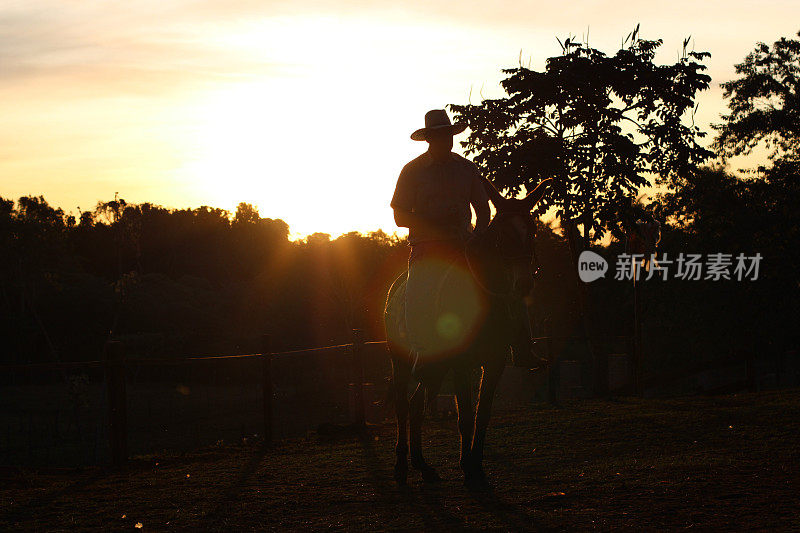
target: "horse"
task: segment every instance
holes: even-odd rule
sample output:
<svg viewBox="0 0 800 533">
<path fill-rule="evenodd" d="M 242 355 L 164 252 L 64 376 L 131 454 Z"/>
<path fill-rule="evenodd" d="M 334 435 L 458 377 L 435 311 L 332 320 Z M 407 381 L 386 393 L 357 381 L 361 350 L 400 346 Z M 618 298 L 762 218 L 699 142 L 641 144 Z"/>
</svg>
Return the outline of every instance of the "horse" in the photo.
<svg viewBox="0 0 800 533">
<path fill-rule="evenodd" d="M 446 318 L 458 323 L 458 309 L 452 307 L 457 295 L 472 292 L 485 304 L 481 313 L 468 313 L 475 324 L 443 350 L 438 361 L 426 367 L 423 374 L 414 376 L 419 382 L 409 399 L 408 391 L 412 376 L 413 356 L 403 329 L 406 273 L 400 275 L 388 291 L 384 315 L 387 343 L 392 365 L 392 387 L 396 411 L 397 433 L 394 479 L 400 486 L 407 483 L 409 450 L 411 467 L 421 472 L 423 482 L 439 482 L 440 478 L 435 469 L 426 462 L 422 453 L 421 432 L 425 403 L 434 402 L 447 371 L 453 370 L 460 439 L 460 466 L 463 472 L 465 485 L 470 489 L 487 490 L 490 486 L 482 466 L 485 440 L 494 395 L 512 345 L 515 354 L 530 352 L 530 331 L 525 313 L 526 337 L 520 342 L 517 333 L 521 317 L 514 311 L 524 307 L 522 297 L 531 291 L 533 280 L 533 240 L 536 222 L 531 211 L 553 181 L 549 179 L 542 182 L 523 199 L 504 198 L 487 179 L 483 184 L 496 210 L 496 214 L 483 234 L 472 239 L 465 247 L 462 261 L 452 265 L 439 284 L 436 309 L 445 327 L 450 323 Z M 478 400 L 473 414 L 471 394 L 471 375 L 474 368 L 482 369 Z M 471 288 L 465 286 L 464 277 L 468 277 Z M 454 328 L 444 327 L 445 334 Z"/>
</svg>

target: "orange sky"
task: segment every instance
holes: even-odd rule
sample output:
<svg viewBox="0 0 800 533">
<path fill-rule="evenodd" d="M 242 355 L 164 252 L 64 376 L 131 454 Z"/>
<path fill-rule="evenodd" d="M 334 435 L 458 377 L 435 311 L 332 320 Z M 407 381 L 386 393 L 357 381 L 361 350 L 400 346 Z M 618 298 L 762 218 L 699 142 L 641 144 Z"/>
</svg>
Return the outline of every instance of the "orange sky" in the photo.
<svg viewBox="0 0 800 533">
<path fill-rule="evenodd" d="M 603 1 L 581 2 L 413 2 L 319 1 L 194 0 L 122 2 L 25 0 L 0 3 L 0 196 L 14 198 L 26 194 L 44 194 L 49 202 L 73 213 L 119 194 L 130 202 L 148 201 L 174 207 L 209 205 L 231 209 L 241 200 L 258 205 L 262 216 L 285 219 L 294 233 L 395 230 L 388 204 L 400 167 L 426 147 L 407 136 L 421 124 L 425 110 L 499 94 L 500 69 L 515 66 L 520 56 L 534 68 L 542 68 L 545 59 L 560 52 L 555 36 L 589 34 L 589 43 L 610 53 L 638 22 L 644 38 L 664 38 L 659 61 L 675 61 L 684 38 L 692 34 L 695 48 L 713 53 L 709 63 L 714 87 L 700 97 L 699 125 L 714 123 L 725 109 L 718 83 L 733 77 L 733 67 L 759 42 L 797 34 L 800 6 L 795 2 L 639 2 Z"/>
</svg>

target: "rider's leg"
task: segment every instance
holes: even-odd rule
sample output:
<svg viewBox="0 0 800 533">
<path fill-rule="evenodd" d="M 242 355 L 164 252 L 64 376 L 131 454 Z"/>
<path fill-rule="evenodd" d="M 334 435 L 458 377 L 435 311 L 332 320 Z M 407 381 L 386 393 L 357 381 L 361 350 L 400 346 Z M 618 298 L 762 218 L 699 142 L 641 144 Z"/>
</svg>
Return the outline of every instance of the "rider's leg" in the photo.
<svg viewBox="0 0 800 533">
<path fill-rule="evenodd" d="M 431 268 L 431 261 L 428 257 L 427 249 L 424 245 L 420 244 L 412 247 L 409 263 L 409 268 L 405 296 L 406 300 L 405 311 L 406 328 L 410 347 L 412 354 L 412 375 L 417 379 L 421 379 L 426 362 L 425 357 L 429 350 L 431 342 L 430 334 L 433 312 L 433 302 L 431 296 L 435 282 L 435 274 Z"/>
</svg>

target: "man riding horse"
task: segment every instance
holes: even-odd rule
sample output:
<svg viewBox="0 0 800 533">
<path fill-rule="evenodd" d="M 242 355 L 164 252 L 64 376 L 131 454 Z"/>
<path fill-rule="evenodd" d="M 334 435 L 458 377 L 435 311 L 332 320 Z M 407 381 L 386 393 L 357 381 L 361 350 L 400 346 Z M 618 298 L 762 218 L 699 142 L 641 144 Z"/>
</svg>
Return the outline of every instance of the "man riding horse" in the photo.
<svg viewBox="0 0 800 533">
<path fill-rule="evenodd" d="M 410 254 L 408 276 L 402 276 L 394 283 L 387 299 L 386 318 L 387 337 L 393 366 L 393 377 L 398 427 L 396 479 L 401 484 L 406 482 L 409 445 L 405 424 L 409 417 L 411 465 L 421 471 L 425 481 L 438 481 L 438 475 L 423 459 L 421 449 L 421 423 L 425 403 L 435 397 L 447 371 L 453 369 L 461 439 L 461 463 L 467 485 L 479 488 L 487 485 L 482 468 L 483 444 L 495 389 L 504 368 L 509 347 L 524 329 L 526 342 L 530 337 L 521 297 L 531 289 L 532 240 L 536 222 L 529 212 L 543 195 L 550 180 L 546 180 L 524 199 L 506 199 L 482 176 L 474 163 L 452 152 L 453 136 L 463 131 L 467 126 L 452 123 L 444 110 L 431 110 L 425 116 L 425 126 L 410 135 L 413 140 L 428 142 L 428 150 L 402 168 L 391 204 L 397 225 L 409 228 Z M 473 420 L 470 379 L 472 368 L 483 369 L 477 413 Z M 407 391 L 411 374 L 421 382 L 409 401 Z M 495 206 L 497 213 L 490 225 L 489 198 Z M 472 230 L 470 205 L 476 211 L 476 225 Z"/>
<path fill-rule="evenodd" d="M 454 135 L 463 131 L 466 126 L 452 124 L 444 110 L 432 110 L 425 115 L 425 127 L 414 132 L 411 139 L 428 141 L 428 150 L 407 164 L 401 171 L 391 203 L 397 225 L 409 228 L 408 240 L 411 246 L 408 279 L 406 287 L 406 323 L 414 357 L 414 372 L 417 377 L 422 377 L 424 367 L 431 363 L 433 348 L 425 344 L 435 344 L 435 325 L 429 298 L 437 289 L 436 284 L 441 277 L 441 269 L 453 261 L 458 261 L 463 253 L 464 245 L 472 233 L 470 204 L 475 210 L 477 219 L 474 231 L 478 235 L 488 227 L 490 215 L 488 200 L 477 165 L 452 152 Z"/>
</svg>

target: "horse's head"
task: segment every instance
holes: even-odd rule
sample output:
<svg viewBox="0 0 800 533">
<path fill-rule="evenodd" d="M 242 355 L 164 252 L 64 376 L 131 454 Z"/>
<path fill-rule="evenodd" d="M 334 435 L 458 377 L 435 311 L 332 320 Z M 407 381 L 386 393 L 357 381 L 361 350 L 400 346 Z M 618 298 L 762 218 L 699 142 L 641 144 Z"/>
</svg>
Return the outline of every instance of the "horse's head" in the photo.
<svg viewBox="0 0 800 533">
<path fill-rule="evenodd" d="M 485 234 L 481 239 L 481 246 L 488 261 L 494 264 L 493 286 L 495 292 L 525 296 L 532 289 L 535 272 L 534 259 L 534 240 L 536 229 L 536 217 L 532 215 L 531 211 L 546 192 L 553 180 L 547 179 L 542 182 L 523 199 L 507 198 L 503 197 L 488 180 L 484 180 L 484 186 L 497 212 Z"/>
</svg>

